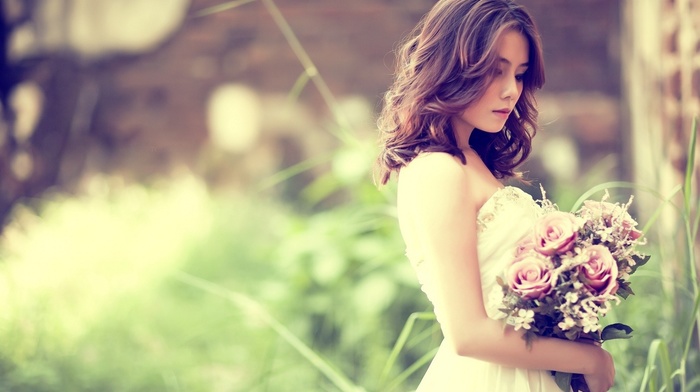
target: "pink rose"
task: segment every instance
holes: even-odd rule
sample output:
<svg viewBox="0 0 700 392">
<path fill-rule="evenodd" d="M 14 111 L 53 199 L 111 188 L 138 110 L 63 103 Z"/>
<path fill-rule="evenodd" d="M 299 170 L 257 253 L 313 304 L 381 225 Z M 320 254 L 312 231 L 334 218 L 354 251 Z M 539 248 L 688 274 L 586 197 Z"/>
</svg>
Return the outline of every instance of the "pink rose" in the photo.
<svg viewBox="0 0 700 392">
<path fill-rule="evenodd" d="M 559 253 L 564 253 L 569 251 L 574 247 L 579 228 L 579 224 L 576 218 L 573 214 L 559 211 L 555 211 L 546 215 L 537 221 L 534 230 L 534 239 L 535 249 L 542 254 L 550 256 Z"/>
<path fill-rule="evenodd" d="M 530 252 L 523 255 L 512 264 L 507 272 L 507 278 L 511 290 L 520 296 L 525 299 L 540 299 L 547 295 L 552 290 L 555 280 L 553 276 L 551 263 L 545 258 L 535 252 Z"/>
<path fill-rule="evenodd" d="M 622 233 L 630 238 L 630 239 L 635 240 L 639 239 L 642 235 L 642 232 L 636 229 L 637 222 L 630 217 L 629 216 L 629 220 L 625 218 L 621 223 Z"/>
<path fill-rule="evenodd" d="M 600 245 L 593 245 L 583 250 L 582 256 L 588 258 L 587 262 L 577 267 L 579 274 L 579 279 L 594 296 L 615 294 L 618 287 L 617 279 L 618 275 L 618 267 L 616 262 L 607 247 Z"/>
<path fill-rule="evenodd" d="M 518 243 L 515 252 L 515 259 L 516 261 L 520 259 L 528 253 L 534 250 L 534 244 L 532 236 L 526 236 Z"/>
</svg>

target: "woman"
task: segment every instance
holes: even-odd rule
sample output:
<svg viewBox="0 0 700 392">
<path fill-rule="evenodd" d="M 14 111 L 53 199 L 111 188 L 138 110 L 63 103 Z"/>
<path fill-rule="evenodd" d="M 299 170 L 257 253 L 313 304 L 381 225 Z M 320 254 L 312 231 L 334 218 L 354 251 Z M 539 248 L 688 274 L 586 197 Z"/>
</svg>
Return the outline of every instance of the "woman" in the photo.
<svg viewBox="0 0 700 392">
<path fill-rule="evenodd" d="M 599 346 L 551 338 L 537 338 L 528 349 L 521 333 L 497 320 L 498 304 L 487 300 L 499 276 L 513 256 L 516 242 L 526 234 L 539 212 L 539 207 L 527 194 L 514 187 L 504 187 L 499 180 L 520 175 L 514 170 L 529 154 L 537 116 L 533 94 L 544 82 L 541 44 L 537 30 L 526 10 L 508 0 L 440 0 L 424 18 L 401 50 L 395 83 L 386 95 L 385 105 L 380 121 L 383 148 L 379 160 L 381 183 L 387 183 L 393 171 L 398 173 L 398 217 L 408 256 L 428 297 L 432 302 L 445 339 L 418 388 L 418 392 L 479 391 L 559 391 L 549 370 L 583 374 L 591 392 L 607 391 L 613 385 L 614 367 L 611 356 Z"/>
</svg>

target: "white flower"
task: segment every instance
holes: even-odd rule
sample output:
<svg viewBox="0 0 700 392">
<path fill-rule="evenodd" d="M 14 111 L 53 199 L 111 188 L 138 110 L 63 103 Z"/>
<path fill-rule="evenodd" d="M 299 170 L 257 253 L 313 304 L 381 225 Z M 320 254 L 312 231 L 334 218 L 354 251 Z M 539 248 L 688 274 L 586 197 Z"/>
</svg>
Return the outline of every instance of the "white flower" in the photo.
<svg viewBox="0 0 700 392">
<path fill-rule="evenodd" d="M 587 317 L 582 318 L 581 323 L 581 325 L 583 328 L 584 333 L 594 332 L 600 329 L 599 321 L 596 315 L 587 315 Z"/>
<path fill-rule="evenodd" d="M 582 318 L 589 317 L 595 318 L 597 322 L 597 314 L 599 313 L 600 307 L 596 299 L 589 297 L 590 298 L 585 298 L 581 300 L 582 310 Z M 599 299 L 603 297 L 598 297 Z"/>
<path fill-rule="evenodd" d="M 563 321 L 558 324 L 559 328 L 560 328 L 564 331 L 568 330 L 575 326 L 576 324 L 574 320 L 570 317 L 566 317 Z"/>
<path fill-rule="evenodd" d="M 579 298 L 578 293 L 574 292 L 567 292 L 565 296 L 566 301 L 570 303 L 575 303 L 577 302 Z"/>
<path fill-rule="evenodd" d="M 534 321 L 534 311 L 530 309 L 519 309 L 517 316 L 513 317 L 513 321 L 514 325 L 516 331 L 522 328 L 529 330 L 531 327 L 531 325 Z"/>
</svg>

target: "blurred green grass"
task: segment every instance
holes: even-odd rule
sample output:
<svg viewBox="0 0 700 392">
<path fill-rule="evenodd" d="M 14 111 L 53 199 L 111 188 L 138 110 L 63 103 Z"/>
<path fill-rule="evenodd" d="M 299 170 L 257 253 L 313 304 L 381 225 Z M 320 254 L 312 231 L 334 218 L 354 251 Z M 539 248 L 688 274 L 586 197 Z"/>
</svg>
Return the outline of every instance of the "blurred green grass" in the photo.
<svg viewBox="0 0 700 392">
<path fill-rule="evenodd" d="M 183 283 L 177 276 L 184 273 L 254 299 L 328 360 L 356 379 L 366 382 L 378 376 L 398 330 L 420 297 L 407 264 L 388 261 L 402 259 L 396 229 L 377 222 L 377 212 L 345 208 L 303 216 L 271 199 L 254 195 L 211 195 L 204 184 L 190 175 L 155 186 L 131 185 L 111 186 L 109 181 L 97 178 L 91 192 L 81 196 L 46 198 L 37 211 L 21 207 L 3 236 L 0 298 L 4 310 L 0 319 L 0 391 L 254 391 L 333 390 L 326 379 L 264 323 L 224 299 Z M 386 323 L 390 317 L 399 322 Z"/>
<path fill-rule="evenodd" d="M 61 198 L 45 201 L 38 216 L 26 209 L 18 213 L 4 235 L 1 267 L 4 282 L 0 296 L 4 308 L 0 333 L 2 373 L 0 389 L 16 391 L 117 390 L 190 390 L 195 391 L 234 390 L 250 381 L 247 366 L 256 352 L 265 352 L 276 339 L 268 330 L 250 327 L 254 320 L 245 320 L 226 302 L 171 279 L 174 271 L 194 271 L 201 276 L 244 289 L 276 276 L 268 273 L 274 248 L 268 245 L 278 242 L 280 233 L 274 226 L 284 225 L 284 216 L 272 206 L 265 208 L 247 201 L 223 203 L 210 196 L 201 182 L 186 176 L 156 190 L 133 184 L 113 191 L 105 184 L 94 187 L 99 190 L 76 198 Z"/>
<path fill-rule="evenodd" d="M 154 186 L 120 185 L 98 177 L 85 195 L 47 197 L 37 210 L 20 208 L 2 238 L 0 257 L 3 284 L 0 288 L 0 391 L 335 391 L 341 389 L 270 327 L 268 322 L 234 303 L 181 280 L 182 274 L 198 278 L 219 289 L 252 299 L 316 354 L 319 360 L 346 378 L 360 390 L 411 390 L 426 367 L 421 365 L 404 380 L 396 378 L 438 344 L 440 337 L 434 320 L 418 320 L 395 362 L 390 363 L 385 380 L 382 373 L 398 335 L 411 313 L 430 309 L 405 258 L 391 203 L 393 189 L 377 190 L 366 178 L 339 176 L 332 171 L 335 192 L 343 192 L 345 202 L 332 208 L 301 214 L 294 205 L 259 194 L 213 194 L 194 176 L 184 175 Z M 614 355 L 618 373 L 616 391 L 638 390 L 644 376 L 649 346 L 654 339 L 663 339 L 676 357 L 684 344 L 681 318 L 692 302 L 691 292 L 685 292 L 663 272 L 669 261 L 660 255 L 662 243 L 647 246 L 655 257 L 631 279 L 637 294 L 614 309 L 603 322 L 625 321 L 636 329 L 634 339 L 605 344 Z M 689 361 L 690 376 L 699 360 L 697 350 L 691 350 Z M 310 205 L 322 198 L 307 193 Z M 334 194 L 324 187 L 323 195 Z"/>
</svg>

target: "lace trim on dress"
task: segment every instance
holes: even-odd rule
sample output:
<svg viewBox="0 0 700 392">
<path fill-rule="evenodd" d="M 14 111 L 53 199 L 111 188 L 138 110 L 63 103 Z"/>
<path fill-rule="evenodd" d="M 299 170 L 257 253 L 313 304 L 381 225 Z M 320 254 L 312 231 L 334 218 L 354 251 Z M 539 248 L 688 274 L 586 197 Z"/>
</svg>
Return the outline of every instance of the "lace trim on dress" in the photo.
<svg viewBox="0 0 700 392">
<path fill-rule="evenodd" d="M 506 204 L 516 202 L 522 199 L 532 199 L 530 195 L 526 193 L 519 188 L 511 186 L 506 186 L 496 191 L 483 205 L 480 209 L 477 215 L 477 232 L 480 233 L 487 230 L 490 224 L 498 214 L 498 210 Z"/>
</svg>

